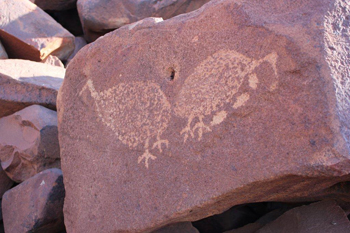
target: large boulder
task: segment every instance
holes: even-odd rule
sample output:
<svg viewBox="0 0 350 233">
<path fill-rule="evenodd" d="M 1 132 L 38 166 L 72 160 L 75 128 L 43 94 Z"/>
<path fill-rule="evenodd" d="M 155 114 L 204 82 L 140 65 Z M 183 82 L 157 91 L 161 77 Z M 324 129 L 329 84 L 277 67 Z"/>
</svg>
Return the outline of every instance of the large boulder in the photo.
<svg viewBox="0 0 350 233">
<path fill-rule="evenodd" d="M 164 21 L 151 18 L 123 27 L 84 47 L 69 64 L 64 81 L 58 96 L 58 116 L 62 166 L 66 186 L 65 221 L 68 232 L 146 232 L 173 222 L 197 220 L 223 211 L 236 204 L 265 201 L 293 201 L 318 192 L 339 182 L 350 179 L 349 132 L 350 105 L 348 84 L 349 64 L 349 5 L 346 0 L 300 0 L 294 1 L 222 0 L 208 3 L 197 11 Z"/>
<path fill-rule="evenodd" d="M 65 69 L 61 67 L 56 67 L 48 64 L 18 59 L 8 59 L 4 60 L 0 60 L 0 118 L 7 115 L 14 113 L 30 105 L 39 104 L 51 109 L 56 109 L 56 101 L 57 93 L 63 81 L 65 73 Z"/>
<path fill-rule="evenodd" d="M 62 171 L 58 169 L 49 169 L 42 172 L 20 184 L 5 193 L 2 200 L 2 210 L 5 233 L 33 232 L 52 233 L 58 233 L 64 231 L 63 214 L 63 204 L 65 192 L 63 181 Z"/>
<path fill-rule="evenodd" d="M 13 180 L 17 182 L 22 182 L 27 179 L 44 170 L 51 168 L 60 168 L 60 157 L 57 130 L 57 116 L 55 111 L 46 108 L 38 105 L 33 105 L 24 109 L 9 116 L 0 119 L 0 156 L 1 166 L 8 176 Z"/>
<path fill-rule="evenodd" d="M 41 9 L 34 4 L 27 0 L 2 0 L 0 3 L 0 38 L 10 58 L 18 58 L 39 61 L 44 59 L 49 55 L 53 55 L 63 60 L 68 58 L 74 49 L 74 36 L 71 34 Z"/>
<path fill-rule="evenodd" d="M 95 40 L 106 33 L 116 29 L 124 25 L 129 24 L 148 17 L 160 17 L 167 19 L 183 13 L 186 13 L 197 9 L 210 0 L 175 0 L 153 1 L 148 0 L 144 1 L 138 0 L 129 0 L 125 1 L 115 0 L 77 0 L 77 7 L 83 27 L 84 33 L 86 40 L 90 42 Z"/>
</svg>

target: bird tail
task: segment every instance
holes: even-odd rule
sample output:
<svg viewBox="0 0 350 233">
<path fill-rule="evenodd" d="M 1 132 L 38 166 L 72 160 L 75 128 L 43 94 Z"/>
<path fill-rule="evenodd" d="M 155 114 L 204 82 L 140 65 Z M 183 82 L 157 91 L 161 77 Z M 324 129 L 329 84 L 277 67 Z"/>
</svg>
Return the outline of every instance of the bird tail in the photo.
<svg viewBox="0 0 350 233">
<path fill-rule="evenodd" d="M 259 60 L 258 61 L 258 67 L 261 63 L 266 62 L 270 63 L 274 71 L 276 77 L 278 76 L 277 69 L 277 62 L 278 56 L 276 52 L 273 52 L 269 54 L 263 58 Z"/>
</svg>

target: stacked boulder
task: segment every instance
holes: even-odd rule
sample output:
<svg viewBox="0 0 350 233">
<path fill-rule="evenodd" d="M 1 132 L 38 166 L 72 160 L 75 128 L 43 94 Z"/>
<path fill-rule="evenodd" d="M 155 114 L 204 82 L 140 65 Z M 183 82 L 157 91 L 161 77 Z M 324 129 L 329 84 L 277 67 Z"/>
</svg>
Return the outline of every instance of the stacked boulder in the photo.
<svg viewBox="0 0 350 233">
<path fill-rule="evenodd" d="M 304 232 L 350 232 L 350 98 L 349 84 L 350 74 L 350 4 L 345 0 L 298 0 L 294 1 L 228 0 L 181 0 L 146 1 L 125 0 L 1 0 L 0 5 L 0 195 L 1 201 L 0 232 L 100 233 L 123 232 L 181 233 Z"/>
</svg>

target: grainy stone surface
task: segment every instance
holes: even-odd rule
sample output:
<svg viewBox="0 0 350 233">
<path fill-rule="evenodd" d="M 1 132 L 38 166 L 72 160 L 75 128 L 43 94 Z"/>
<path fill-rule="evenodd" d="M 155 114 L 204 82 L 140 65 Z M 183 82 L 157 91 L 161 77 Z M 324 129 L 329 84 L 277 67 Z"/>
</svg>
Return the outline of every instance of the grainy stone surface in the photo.
<svg viewBox="0 0 350 233">
<path fill-rule="evenodd" d="M 300 199 L 349 178 L 350 166 L 346 118 L 349 114 L 346 82 L 339 82 L 338 78 L 345 78 L 350 66 L 338 66 L 332 62 L 346 63 L 347 51 L 343 49 L 347 41 L 337 37 L 332 21 L 345 20 L 349 6 L 346 1 L 320 0 L 275 1 L 246 0 L 222 0 L 208 3 L 197 11 L 161 22 L 151 18 L 123 27 L 84 47 L 70 63 L 58 99 L 58 114 L 62 167 L 66 182 L 65 221 L 68 232 L 148 232 L 173 222 L 196 220 L 219 213 L 237 204 L 264 201 L 282 201 Z M 329 48 L 331 42 L 336 45 Z"/>
<path fill-rule="evenodd" d="M 27 0 L 2 0 L 0 3 L 0 38 L 10 58 L 17 58 L 38 61 L 45 59 L 49 55 L 53 55 L 58 57 L 61 59 L 67 59 L 74 49 L 74 36 L 70 33 L 54 20 L 46 13 L 34 4 Z"/>
<path fill-rule="evenodd" d="M 174 0 L 152 1 L 128 0 L 124 1 L 114 0 L 78 0 L 77 5 L 83 28 L 86 40 L 90 42 L 95 40 L 99 37 L 124 25 L 129 24 L 148 17 L 162 17 L 163 19 L 167 19 L 183 13 L 189 12 L 199 8 L 210 0 Z"/>
<path fill-rule="evenodd" d="M 15 59 L 8 59 L 4 60 L 0 60 L 0 117 L 6 116 L 18 111 L 30 105 L 37 104 L 42 105 L 51 109 L 56 109 L 56 101 L 57 93 L 63 81 L 65 73 L 65 69 L 61 67 L 57 67 L 50 65 L 37 62 Z"/>
<path fill-rule="evenodd" d="M 71 9 L 77 6 L 76 5 L 77 0 L 29 0 L 32 2 L 42 9 L 43 10 L 54 10 L 58 11 Z"/>
<path fill-rule="evenodd" d="M 317 233 L 324 232 L 331 233 L 350 232 L 350 223 L 344 211 L 337 205 L 335 201 L 324 201 L 322 202 L 314 203 L 307 206 L 298 207 L 288 211 L 274 221 L 266 225 L 260 229 L 254 232 L 259 233 L 278 233 L 282 232 L 295 233 Z"/>
<path fill-rule="evenodd" d="M 24 109 L 9 116 L 0 119 L 0 154 L 1 166 L 9 177 L 13 180 L 19 183 L 46 169 L 60 167 L 60 159 L 57 130 L 57 117 L 56 112 L 38 105 L 33 105 Z"/>
<path fill-rule="evenodd" d="M 65 194 L 63 180 L 62 171 L 58 169 L 48 169 L 29 179 L 8 191 L 4 195 L 2 201 L 2 206 L 3 220 L 6 233 L 32 232 L 45 233 L 58 233 L 64 231 L 63 212 L 63 203 Z"/>
</svg>

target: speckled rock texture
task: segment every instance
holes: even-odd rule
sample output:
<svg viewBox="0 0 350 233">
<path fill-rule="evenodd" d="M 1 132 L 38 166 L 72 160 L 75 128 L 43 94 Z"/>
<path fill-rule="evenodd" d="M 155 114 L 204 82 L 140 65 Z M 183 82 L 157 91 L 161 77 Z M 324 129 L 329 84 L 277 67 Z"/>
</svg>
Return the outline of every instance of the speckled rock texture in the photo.
<svg viewBox="0 0 350 233">
<path fill-rule="evenodd" d="M 57 93 L 63 81 L 65 73 L 65 69 L 61 67 L 57 67 L 50 65 L 31 61 L 16 59 L 7 59 L 5 60 L 0 60 L 0 118 L 14 113 L 30 105 L 37 104 L 44 106 L 51 109 L 56 109 L 56 101 Z"/>
<path fill-rule="evenodd" d="M 2 199 L 2 210 L 5 233 L 33 232 L 44 233 L 58 233 L 63 232 L 64 228 L 63 217 L 63 204 L 65 192 L 63 182 L 62 171 L 58 169 L 48 169 L 38 174 L 15 187 L 5 193 Z"/>
<path fill-rule="evenodd" d="M 0 119 L 0 159 L 2 168 L 11 179 L 19 183 L 24 181 L 44 170 L 51 168 L 60 168 L 60 156 L 57 131 L 57 116 L 55 111 L 46 108 L 38 105 L 33 105 L 24 109 L 9 116 Z"/>
<path fill-rule="evenodd" d="M 2 0 L 0 3 L 0 38 L 2 43 L 6 50 L 9 57 L 14 58 L 26 59 L 36 61 L 44 60 L 48 55 L 54 55 L 61 59 L 67 59 L 74 49 L 74 36 L 71 34 L 41 9 L 34 4 L 27 0 Z"/>
<path fill-rule="evenodd" d="M 90 42 L 95 40 L 99 37 L 124 25 L 129 24 L 148 17 L 160 17 L 167 19 L 183 13 L 186 13 L 197 9 L 210 0 L 170 0 L 154 1 L 148 0 L 144 1 L 140 0 L 128 0 L 124 1 L 114 0 L 77 0 L 77 6 L 84 31 L 85 39 Z"/>
<path fill-rule="evenodd" d="M 64 81 L 58 96 L 58 119 L 62 166 L 66 187 L 66 196 L 64 210 L 67 232 L 148 232 L 173 222 L 197 220 L 223 211 L 237 204 L 267 201 L 288 201 L 299 200 L 349 178 L 350 167 L 349 144 L 349 89 L 346 80 L 349 70 L 349 42 L 348 38 L 349 4 L 344 0 L 300 0 L 294 1 L 221 0 L 208 3 L 199 10 L 163 21 L 151 18 L 123 27 L 84 47 L 69 64 Z"/>
</svg>

